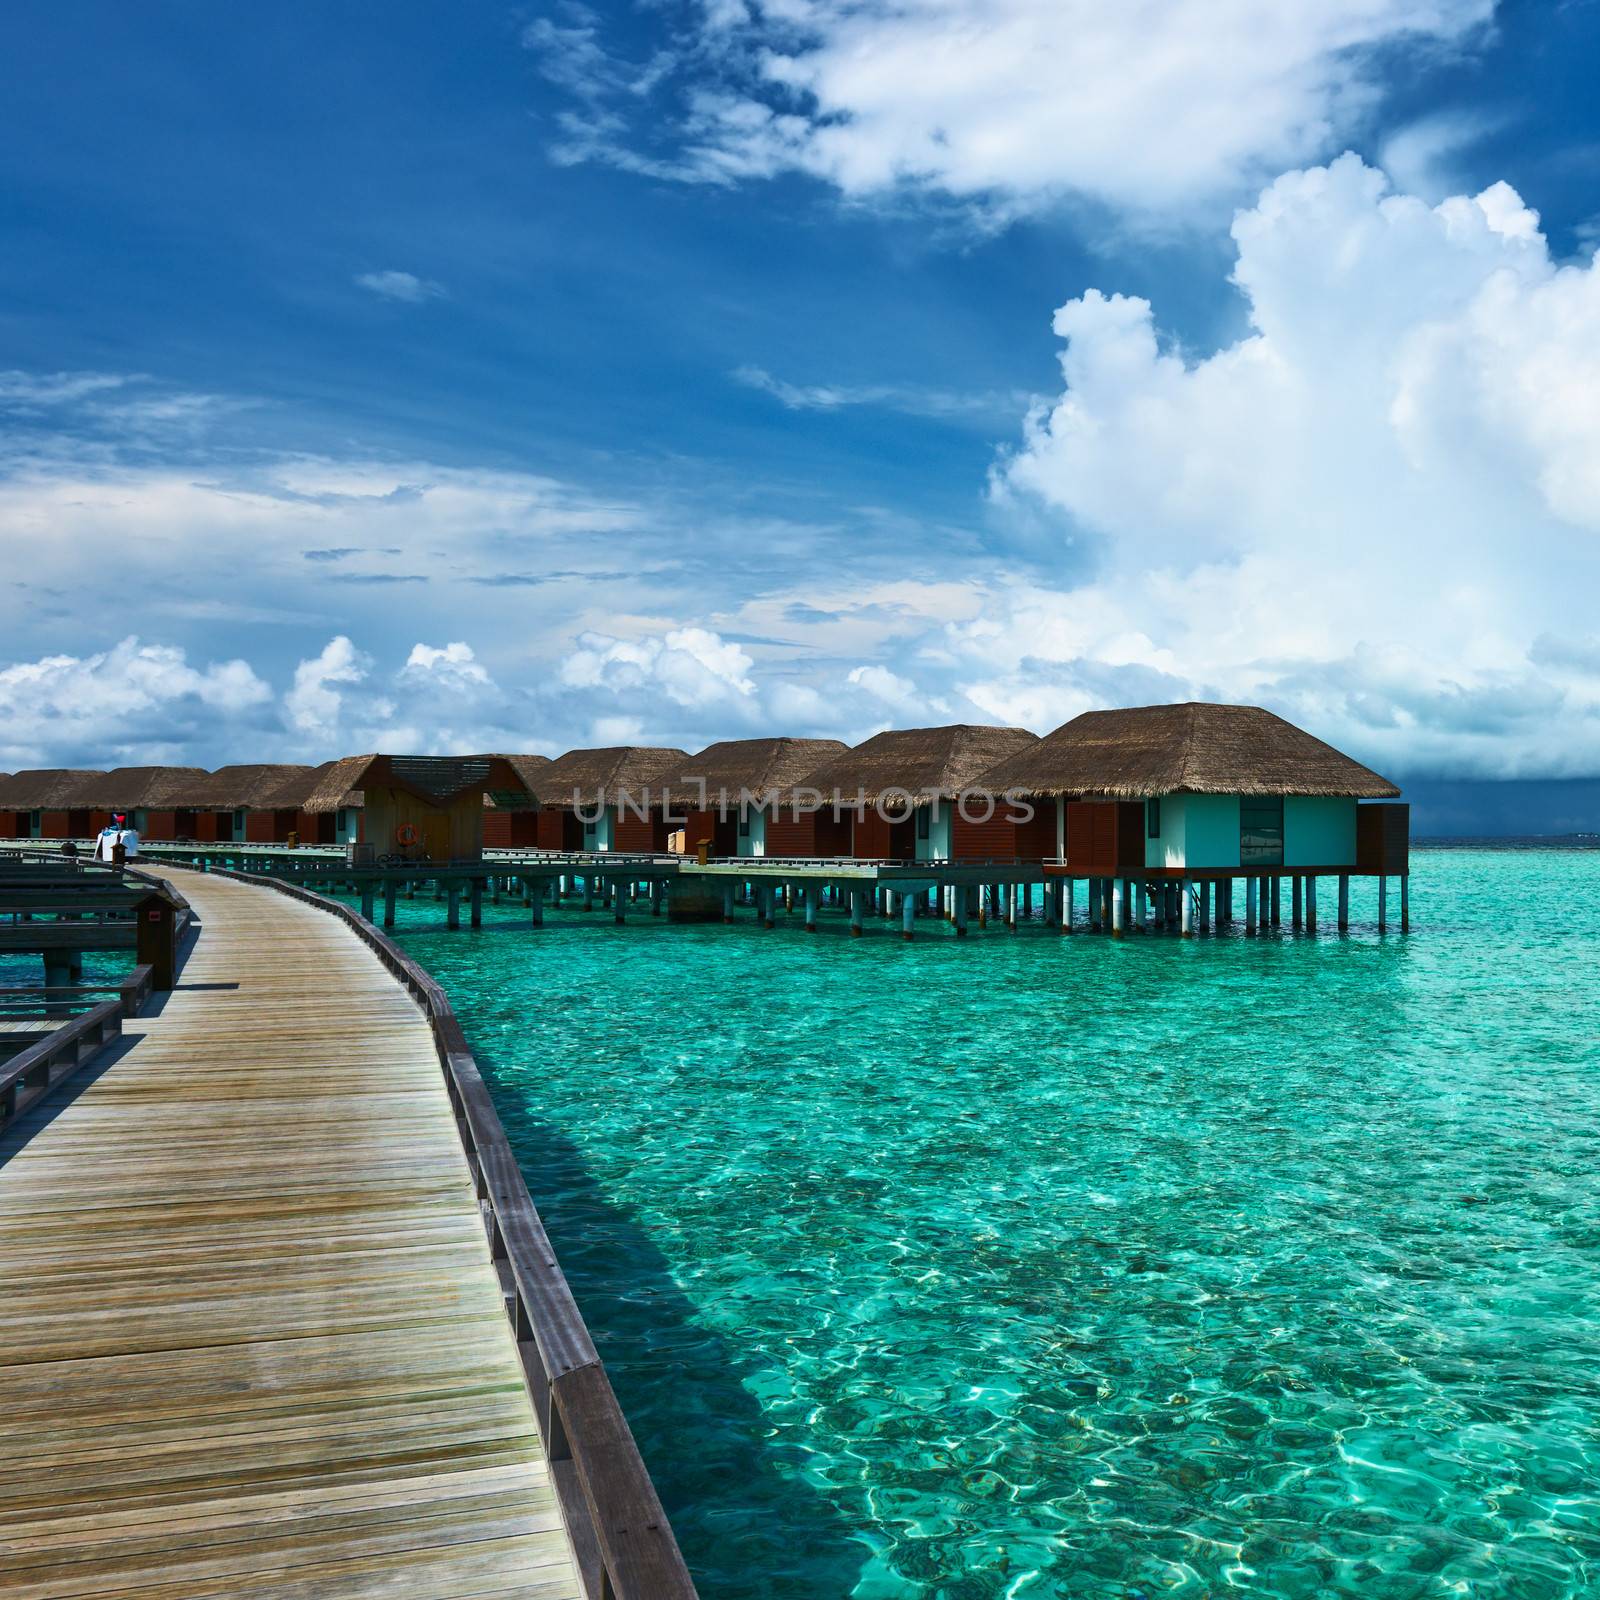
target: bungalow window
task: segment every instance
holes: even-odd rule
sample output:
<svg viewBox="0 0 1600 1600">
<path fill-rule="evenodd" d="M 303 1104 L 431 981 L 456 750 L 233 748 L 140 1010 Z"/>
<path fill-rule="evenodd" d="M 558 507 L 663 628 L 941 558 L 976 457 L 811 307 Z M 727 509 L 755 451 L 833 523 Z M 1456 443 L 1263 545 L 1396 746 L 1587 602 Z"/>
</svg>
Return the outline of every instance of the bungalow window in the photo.
<svg viewBox="0 0 1600 1600">
<path fill-rule="evenodd" d="M 1240 865 L 1274 866 L 1283 864 L 1284 831 L 1284 797 L 1244 796 L 1240 803 Z"/>
<path fill-rule="evenodd" d="M 919 841 L 928 841 L 931 836 L 931 806 L 918 807 L 916 814 L 917 822 L 916 835 Z"/>
<path fill-rule="evenodd" d="M 1152 840 L 1159 839 L 1161 835 L 1161 803 L 1159 798 L 1148 798 L 1146 804 L 1146 821 L 1147 837 Z"/>
</svg>

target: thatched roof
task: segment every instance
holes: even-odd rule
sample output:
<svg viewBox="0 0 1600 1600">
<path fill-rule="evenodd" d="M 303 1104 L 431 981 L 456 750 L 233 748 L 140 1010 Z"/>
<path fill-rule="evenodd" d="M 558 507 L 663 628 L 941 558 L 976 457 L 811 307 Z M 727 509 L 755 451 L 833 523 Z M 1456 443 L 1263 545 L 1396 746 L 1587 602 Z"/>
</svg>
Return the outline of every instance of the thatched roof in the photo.
<svg viewBox="0 0 1600 1600">
<path fill-rule="evenodd" d="M 0 810 L 11 811 L 51 810 L 66 809 L 79 803 L 67 797 L 90 780 L 104 775 L 94 769 L 34 769 L 19 772 L 0 782 Z"/>
<path fill-rule="evenodd" d="M 983 775 L 983 786 L 996 793 L 1016 791 L 1037 795 L 1098 795 L 1134 799 L 1180 792 L 1259 795 L 1301 795 L 1389 799 L 1401 793 L 1394 784 L 1301 729 L 1261 707 L 1193 703 L 1086 712 Z"/>
<path fill-rule="evenodd" d="M 953 797 L 972 786 L 981 774 L 1001 760 L 1037 743 L 1037 735 L 1020 728 L 957 724 L 943 727 L 886 731 L 820 764 L 803 778 L 804 786 L 830 796 L 837 792 L 848 801 L 860 794 L 869 804 L 887 791 L 902 789 L 918 799 Z"/>
<path fill-rule="evenodd" d="M 501 754 L 494 758 L 507 764 L 527 794 L 501 790 L 485 791 L 484 804 L 500 809 L 517 810 L 538 809 L 545 775 L 553 764 L 550 758 L 538 755 Z"/>
<path fill-rule="evenodd" d="M 72 788 L 67 804 L 74 808 L 122 812 L 141 808 L 162 809 L 183 804 L 182 796 L 194 791 L 211 776 L 201 768 L 148 766 L 120 768 L 91 776 Z"/>
<path fill-rule="evenodd" d="M 305 797 L 301 808 L 311 813 L 335 812 L 346 807 L 359 807 L 363 805 L 363 794 L 357 786 L 364 772 L 376 757 L 370 754 L 342 758 L 322 765 L 313 771 L 314 780 Z"/>
<path fill-rule="evenodd" d="M 666 801 L 676 808 L 717 807 L 736 804 L 742 794 L 763 796 L 792 788 L 825 761 L 844 752 L 848 747 L 838 740 L 778 737 L 722 741 L 711 745 L 654 781 L 666 790 Z"/>
<path fill-rule="evenodd" d="M 229 811 L 240 809 L 264 810 L 297 807 L 310 790 L 317 770 L 309 766 L 281 764 L 244 764 L 224 767 L 208 775 L 193 788 L 185 788 L 172 803 L 183 809 Z"/>
<path fill-rule="evenodd" d="M 644 789 L 657 792 L 665 776 L 687 762 L 687 752 L 677 748 L 626 746 L 568 751 L 539 773 L 539 797 L 542 805 L 562 809 L 598 803 L 602 794 L 610 801 L 622 793 L 642 799 Z"/>
</svg>

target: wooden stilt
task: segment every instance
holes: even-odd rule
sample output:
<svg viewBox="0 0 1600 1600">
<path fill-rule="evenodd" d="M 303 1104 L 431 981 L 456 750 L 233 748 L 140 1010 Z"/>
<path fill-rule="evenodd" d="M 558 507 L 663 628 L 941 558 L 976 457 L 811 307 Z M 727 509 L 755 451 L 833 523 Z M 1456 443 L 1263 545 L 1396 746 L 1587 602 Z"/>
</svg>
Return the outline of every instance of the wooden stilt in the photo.
<svg viewBox="0 0 1600 1600">
<path fill-rule="evenodd" d="M 1291 878 L 1291 925 L 1293 930 L 1299 930 L 1303 924 L 1302 899 L 1302 890 L 1303 880 L 1301 874 L 1294 874 Z"/>
<path fill-rule="evenodd" d="M 375 884 L 369 880 L 361 885 L 361 914 L 364 920 L 370 923 L 374 920 Z"/>
<path fill-rule="evenodd" d="M 1125 880 L 1119 877 L 1112 881 L 1111 930 L 1112 936 L 1119 939 L 1124 936 L 1124 927 L 1126 887 Z"/>
<path fill-rule="evenodd" d="M 903 938 L 908 941 L 914 937 L 914 925 L 917 906 L 916 896 L 904 893 L 901 897 L 902 903 L 902 928 Z"/>
<path fill-rule="evenodd" d="M 543 926 L 546 889 L 544 883 L 530 883 L 526 885 L 531 926 L 538 927 Z"/>
<path fill-rule="evenodd" d="M 1180 903 L 1181 935 L 1186 939 L 1194 937 L 1196 904 L 1193 889 L 1188 883 L 1179 885 Z"/>
<path fill-rule="evenodd" d="M 1017 925 L 1017 896 L 1015 884 L 1007 884 L 1004 888 L 1005 921 L 1008 931 L 1015 933 Z"/>
<path fill-rule="evenodd" d="M 1402 933 L 1409 933 L 1409 872 L 1400 875 L 1400 927 Z"/>
<path fill-rule="evenodd" d="M 1063 896 L 1063 906 L 1060 927 L 1062 935 L 1072 934 L 1075 911 L 1075 893 L 1074 880 L 1069 876 L 1063 882 L 1062 888 Z"/>
<path fill-rule="evenodd" d="M 1381 875 L 1377 879 L 1378 889 L 1378 920 L 1377 925 L 1379 933 L 1387 931 L 1387 876 Z"/>
<path fill-rule="evenodd" d="M 1307 876 L 1305 880 L 1305 925 L 1307 932 L 1314 935 L 1317 930 L 1317 879 L 1313 876 Z"/>
<path fill-rule="evenodd" d="M 807 883 L 804 888 L 804 914 L 806 931 L 813 934 L 817 932 L 817 921 L 819 897 L 819 887 L 814 883 Z"/>
<path fill-rule="evenodd" d="M 383 923 L 384 927 L 393 927 L 396 922 L 396 885 L 393 879 L 385 881 L 384 890 L 384 902 Z"/>
<path fill-rule="evenodd" d="M 448 890 L 447 903 L 447 926 L 451 929 L 458 929 L 460 925 L 460 890 L 458 885 L 451 885 Z"/>
<path fill-rule="evenodd" d="M 851 937 L 860 938 L 863 932 L 863 908 L 866 891 L 859 887 L 850 890 L 850 923 Z"/>
<path fill-rule="evenodd" d="M 1246 879 L 1245 914 L 1245 931 L 1247 936 L 1254 936 L 1256 932 L 1257 910 L 1258 878 L 1253 875 Z"/>
<path fill-rule="evenodd" d="M 1338 878 L 1337 897 L 1337 928 L 1341 933 L 1349 930 L 1349 888 L 1350 880 L 1348 874 L 1340 874 Z"/>
<path fill-rule="evenodd" d="M 959 888 L 955 894 L 955 930 L 957 937 L 966 937 L 968 933 L 968 907 L 967 892 L 965 888 Z"/>
</svg>

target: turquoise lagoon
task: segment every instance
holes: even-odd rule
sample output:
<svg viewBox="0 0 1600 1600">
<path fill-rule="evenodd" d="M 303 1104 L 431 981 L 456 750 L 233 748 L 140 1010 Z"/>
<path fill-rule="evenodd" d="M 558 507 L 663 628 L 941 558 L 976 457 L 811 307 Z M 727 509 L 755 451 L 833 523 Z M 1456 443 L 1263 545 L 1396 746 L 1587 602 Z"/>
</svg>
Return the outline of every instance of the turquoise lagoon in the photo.
<svg viewBox="0 0 1600 1600">
<path fill-rule="evenodd" d="M 1308 937 L 1062 939 L 1038 927 L 956 940 L 932 922 L 910 947 L 891 932 L 699 927 L 563 911 L 532 932 L 519 906 L 488 907 L 483 931 L 447 933 L 432 902 L 401 903 L 401 941 L 448 986 L 706 1600 L 989 1600 L 1055 1597 L 1568 1597 L 1600 1591 L 1600 851 L 1418 851 L 1411 936 L 1375 934 L 1371 886 L 1358 887 L 1351 935 Z"/>
</svg>

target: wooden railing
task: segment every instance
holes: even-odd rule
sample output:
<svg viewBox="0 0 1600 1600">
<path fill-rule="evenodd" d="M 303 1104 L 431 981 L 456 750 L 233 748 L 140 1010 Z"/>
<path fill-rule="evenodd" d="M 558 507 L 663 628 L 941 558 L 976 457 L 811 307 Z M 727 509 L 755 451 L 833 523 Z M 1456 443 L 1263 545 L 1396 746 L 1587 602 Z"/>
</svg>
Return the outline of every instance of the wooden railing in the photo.
<svg viewBox="0 0 1600 1600">
<path fill-rule="evenodd" d="M 119 987 L 117 999 L 104 1001 L 61 1025 L 0 1066 L 0 1132 L 47 1093 L 78 1070 L 121 1034 L 123 1018 L 136 1014 L 152 993 L 152 968 L 139 965 Z"/>
<path fill-rule="evenodd" d="M 649 1474 L 548 1239 L 469 1045 L 443 989 L 426 971 L 350 907 L 298 885 L 255 873 L 212 868 L 214 873 L 276 890 L 336 915 L 355 931 L 414 997 L 429 1021 L 472 1175 L 565 1524 L 589 1600 L 696 1600 L 696 1591 Z"/>
</svg>

